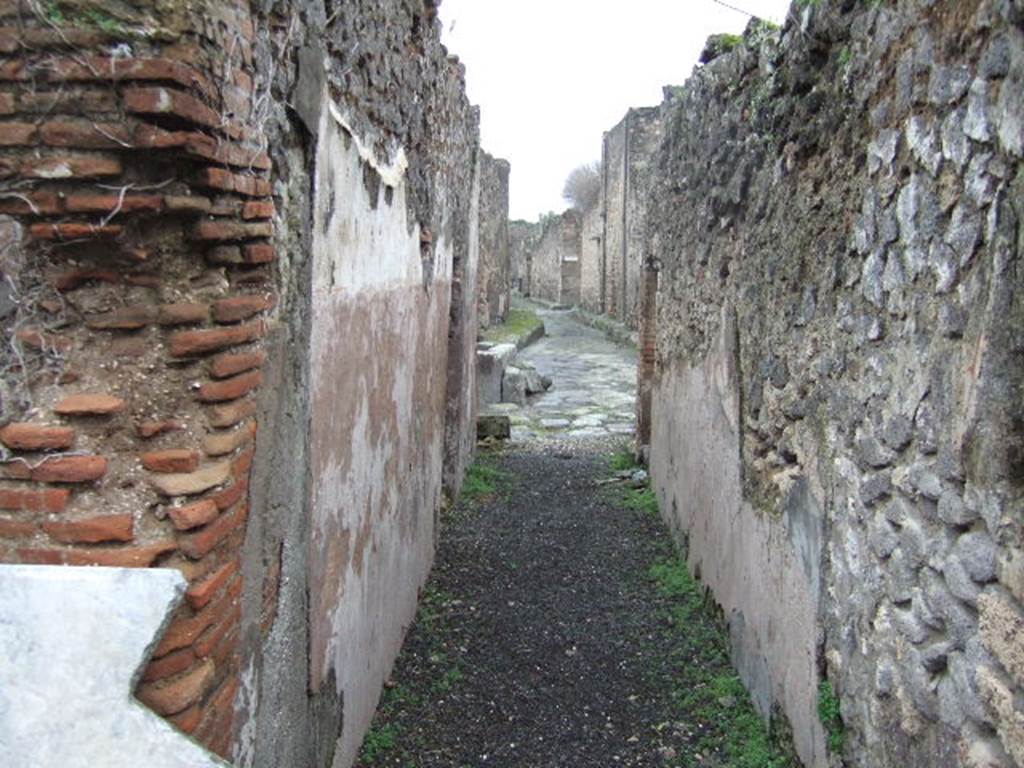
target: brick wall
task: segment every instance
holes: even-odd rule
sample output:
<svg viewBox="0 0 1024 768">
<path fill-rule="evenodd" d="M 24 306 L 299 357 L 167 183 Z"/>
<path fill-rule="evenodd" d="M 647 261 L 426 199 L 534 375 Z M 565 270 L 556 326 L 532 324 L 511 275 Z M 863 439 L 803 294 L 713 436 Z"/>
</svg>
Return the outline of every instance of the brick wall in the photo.
<svg viewBox="0 0 1024 768">
<path fill-rule="evenodd" d="M 233 702 L 237 688 L 241 574 L 238 558 L 248 515 L 248 484 L 257 426 L 255 400 L 266 355 L 261 341 L 275 309 L 274 210 L 253 68 L 254 25 L 246 2 L 218 2 L 202 8 L 153 13 L 128 9 L 116 17 L 86 6 L 37 16 L 26 3 L 0 2 L 0 202 L 3 276 L 7 284 L 0 305 L 6 337 L 0 467 L 0 559 L 7 563 L 177 567 L 191 582 L 186 600 L 158 646 L 137 690 L 139 698 L 222 756 L 227 754 L 234 735 Z"/>
</svg>

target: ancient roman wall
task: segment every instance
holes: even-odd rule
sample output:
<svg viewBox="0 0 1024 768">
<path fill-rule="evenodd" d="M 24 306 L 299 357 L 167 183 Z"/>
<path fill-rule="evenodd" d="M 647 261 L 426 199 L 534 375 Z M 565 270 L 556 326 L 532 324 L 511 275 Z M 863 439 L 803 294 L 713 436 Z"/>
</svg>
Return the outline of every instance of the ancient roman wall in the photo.
<svg viewBox="0 0 1024 768">
<path fill-rule="evenodd" d="M 549 302 L 573 304 L 579 295 L 579 253 L 580 219 L 578 212 L 571 208 L 560 215 L 549 218 L 544 224 L 543 233 L 531 254 L 529 295 Z M 563 287 L 563 273 L 566 279 Z M 567 260 L 574 260 L 567 264 Z"/>
<path fill-rule="evenodd" d="M 242 765 L 350 765 L 432 559 L 442 492 L 456 489 L 474 442 L 478 164 L 478 116 L 465 99 L 462 67 L 442 49 L 435 3 L 417 0 L 359 1 L 330 8 L 312 0 L 253 7 L 242 0 L 228 3 L 0 3 L 0 144 L 4 331 L 0 501 L 0 557 L 5 562 L 176 567 L 190 580 L 188 595 L 139 680 L 138 697 L 204 744 Z"/>
<path fill-rule="evenodd" d="M 580 306 L 593 313 L 602 313 L 602 289 L 604 280 L 603 225 L 603 206 L 600 201 L 581 216 L 580 267 Z"/>
<path fill-rule="evenodd" d="M 660 110 L 655 107 L 630 109 L 627 120 L 627 139 L 629 144 L 624 195 L 621 208 L 625 213 L 625 254 L 623 295 L 624 320 L 630 328 L 637 328 L 640 309 L 643 276 L 644 248 L 646 233 L 645 215 L 648 205 L 653 170 L 653 158 L 661 139 L 661 129 Z"/>
<path fill-rule="evenodd" d="M 661 109 L 664 131 L 648 214 L 650 253 L 659 269 L 650 446 L 651 474 L 662 508 L 687 552 L 690 563 L 723 608 L 731 630 L 735 660 L 761 711 L 790 724 L 800 757 L 808 767 L 828 765 L 826 738 L 816 710 L 820 684 L 827 680 L 839 697 L 845 729 L 845 764 L 864 766 L 1006 766 L 1024 764 L 1024 724 L 1018 704 L 1024 691 L 1022 504 L 1024 500 L 1024 304 L 1021 253 L 1024 200 L 1024 6 L 998 0 L 796 3 L 781 34 L 755 22 L 737 47 L 697 70 L 684 86 L 669 90 Z"/>
<path fill-rule="evenodd" d="M 509 202 L 509 178 L 510 166 L 508 161 L 494 158 L 485 152 L 481 156 L 480 189 L 478 295 L 478 316 L 481 327 L 503 323 L 510 305 L 512 284 L 508 210 Z"/>
<path fill-rule="evenodd" d="M 605 313 L 617 319 L 623 318 L 624 261 L 624 242 L 625 234 L 623 220 L 626 177 L 625 159 L 627 117 L 604 135 L 602 142 L 602 173 L 603 235 L 602 239 L 604 280 L 603 285 L 603 301 Z"/>
<path fill-rule="evenodd" d="M 510 262 L 510 278 L 513 291 L 518 291 L 524 295 L 528 294 L 529 276 L 529 261 L 541 233 L 539 224 L 535 222 L 528 222 L 521 220 L 511 220 L 509 224 Z"/>
<path fill-rule="evenodd" d="M 100 4 L 71 7 L 4 2 L 0 73 L 4 310 L 0 556 L 4 562 L 178 568 L 190 581 L 188 596 L 153 653 L 136 692 L 141 700 L 221 755 L 230 755 L 239 724 L 234 707 L 242 678 L 243 588 L 276 592 L 272 573 L 263 584 L 245 584 L 242 558 L 247 519 L 253 514 L 248 496 L 263 372 L 278 316 L 276 214 L 254 53 L 255 25 L 246 2 L 227 2 L 201 9 L 123 5 L 114 16 Z"/>
<path fill-rule="evenodd" d="M 616 126 L 604 134 L 602 150 L 602 192 L 603 216 L 602 262 L 604 271 L 604 304 L 606 313 L 635 328 L 637 324 L 645 234 L 644 213 L 648 205 L 651 163 L 661 137 L 660 110 L 653 108 L 631 108 Z"/>
</svg>

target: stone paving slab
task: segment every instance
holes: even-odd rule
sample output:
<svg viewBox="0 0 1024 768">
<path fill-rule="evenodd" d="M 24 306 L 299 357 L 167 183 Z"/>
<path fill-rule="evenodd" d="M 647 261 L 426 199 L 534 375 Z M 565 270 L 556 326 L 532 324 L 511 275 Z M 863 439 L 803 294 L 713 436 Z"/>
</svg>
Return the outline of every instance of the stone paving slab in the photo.
<svg viewBox="0 0 1024 768">
<path fill-rule="evenodd" d="M 535 365 L 539 373 L 551 377 L 553 385 L 546 393 L 531 396 L 526 406 L 518 407 L 502 404 L 499 411 L 488 407 L 487 412 L 499 412 L 509 415 L 512 425 L 512 441 L 627 436 L 635 432 L 635 410 L 637 353 L 635 349 L 612 341 L 601 331 L 582 324 L 569 311 L 534 307 L 548 331 L 545 337 L 519 353 L 519 358 Z"/>
</svg>

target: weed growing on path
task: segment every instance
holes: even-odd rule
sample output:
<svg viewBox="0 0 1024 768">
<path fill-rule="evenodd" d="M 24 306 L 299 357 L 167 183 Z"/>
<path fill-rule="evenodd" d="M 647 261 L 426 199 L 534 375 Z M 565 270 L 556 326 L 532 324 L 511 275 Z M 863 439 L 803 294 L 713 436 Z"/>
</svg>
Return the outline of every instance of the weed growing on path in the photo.
<svg viewBox="0 0 1024 768">
<path fill-rule="evenodd" d="M 482 506 L 498 498 L 507 499 L 513 488 L 512 475 L 497 468 L 494 456 L 481 451 L 472 465 L 467 469 L 459 495 L 455 503 L 445 509 L 443 515 L 444 525 L 449 525 L 472 516 Z"/>
<path fill-rule="evenodd" d="M 754 708 L 749 695 L 729 661 L 727 629 L 698 581 L 691 576 L 684 562 L 674 555 L 653 563 L 649 570 L 649 576 L 659 594 L 666 602 L 666 617 L 671 623 L 674 634 L 669 652 L 670 696 L 680 720 L 692 724 L 687 740 L 691 749 L 683 754 L 675 765 L 692 768 L 705 762 L 710 755 L 719 755 L 730 768 L 789 768 L 798 764 L 785 748 L 778 743 Z"/>
<path fill-rule="evenodd" d="M 626 508 L 642 512 L 657 517 L 658 513 L 657 497 L 647 481 L 642 487 L 632 487 L 624 489 L 620 486 L 617 490 L 621 491 L 621 495 L 613 500 Z M 624 444 L 608 458 L 608 463 L 611 470 L 617 473 L 631 472 L 644 469 L 643 465 L 636 460 L 634 453 L 628 444 Z"/>
<path fill-rule="evenodd" d="M 728 629 L 709 593 L 692 575 L 672 545 L 666 542 L 659 556 L 648 569 L 648 576 L 661 602 L 669 636 L 663 641 L 667 658 L 664 665 L 650 671 L 652 683 L 669 686 L 669 696 L 679 721 L 688 725 L 684 735 L 688 746 L 671 765 L 688 768 L 708 764 L 707 759 L 714 754 L 731 768 L 790 768 L 799 764 L 789 748 L 776 738 L 754 708 L 751 698 L 730 662 Z M 652 490 L 647 487 L 628 491 L 622 503 L 627 508 L 657 516 L 657 503 Z"/>
<path fill-rule="evenodd" d="M 433 682 L 428 690 L 419 692 L 417 686 L 394 682 L 386 684 L 373 724 L 364 738 L 357 766 L 377 765 L 383 762 L 412 768 L 411 757 L 402 749 L 397 749 L 401 732 L 396 724 L 402 712 L 449 694 L 464 677 L 457 652 L 452 649 L 446 639 L 450 635 L 448 623 L 452 611 L 459 602 L 449 593 L 439 588 L 431 580 L 424 588 L 415 622 L 418 642 L 425 644 L 424 656 L 427 662 L 424 674 Z"/>
<path fill-rule="evenodd" d="M 467 470 L 458 501 L 472 505 L 485 503 L 505 494 L 511 489 L 511 476 L 496 467 L 490 458 L 480 455 L 476 460 Z"/>
<path fill-rule="evenodd" d="M 642 465 L 638 463 L 633 452 L 627 444 L 623 444 L 615 453 L 611 455 L 608 461 L 610 468 L 616 472 L 620 472 L 630 470 L 643 469 Z"/>
<path fill-rule="evenodd" d="M 626 507 L 658 518 L 659 513 L 656 495 L 653 489 L 649 485 L 642 488 L 636 489 L 630 489 L 626 491 L 623 503 Z"/>
</svg>

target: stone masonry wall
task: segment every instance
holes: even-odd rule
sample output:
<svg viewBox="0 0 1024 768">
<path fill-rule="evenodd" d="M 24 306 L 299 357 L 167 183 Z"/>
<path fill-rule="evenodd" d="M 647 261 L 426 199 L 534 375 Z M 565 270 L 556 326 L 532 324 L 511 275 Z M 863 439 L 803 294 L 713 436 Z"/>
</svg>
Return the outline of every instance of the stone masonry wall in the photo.
<svg viewBox="0 0 1024 768">
<path fill-rule="evenodd" d="M 603 206 L 600 201 L 582 215 L 581 220 L 580 264 L 580 306 L 590 312 L 601 313 L 603 308 L 604 259 L 603 250 Z"/>
<path fill-rule="evenodd" d="M 603 206 L 602 268 L 604 273 L 603 290 L 603 304 L 605 313 L 616 319 L 623 319 L 624 253 L 623 203 L 626 186 L 626 132 L 627 117 L 603 135 L 602 143 L 602 175 L 603 179 L 601 199 Z"/>
<path fill-rule="evenodd" d="M 578 261 L 574 262 L 576 266 L 575 300 L 572 293 L 571 276 L 565 287 L 569 292 L 563 291 L 563 273 L 566 269 L 564 265 L 567 259 L 578 259 L 579 247 L 580 217 L 577 211 L 570 209 L 560 215 L 552 217 L 545 222 L 542 236 L 533 250 L 530 259 L 530 282 L 528 295 L 551 302 L 572 304 L 578 301 L 579 292 L 578 273 Z"/>
<path fill-rule="evenodd" d="M 659 108 L 636 108 L 628 110 L 626 116 L 614 127 L 604 134 L 602 150 L 603 183 L 601 196 L 604 219 L 601 260 L 604 277 L 604 305 L 606 313 L 635 328 L 637 324 L 645 231 L 643 214 L 647 207 L 651 159 L 660 141 L 661 122 Z"/>
<path fill-rule="evenodd" d="M 479 232 L 478 315 L 481 327 L 503 323 L 510 306 L 512 281 L 511 276 L 511 257 L 509 239 L 509 178 L 510 166 L 507 160 L 493 158 L 484 151 L 481 156 L 480 211 Z"/>
<path fill-rule="evenodd" d="M 243 766 L 350 765 L 432 559 L 443 484 L 456 488 L 473 445 L 479 117 L 465 99 L 462 67 L 442 48 L 435 3 L 412 0 L 336 4 L 308 1 L 253 3 L 0 3 L 0 234 L 3 244 L 0 313 L 5 335 L 0 382 L 0 562 L 178 568 L 190 582 L 187 598 L 142 674 L 137 696 L 211 749 Z"/>
<path fill-rule="evenodd" d="M 647 208 L 652 177 L 654 154 L 660 144 L 661 128 L 660 111 L 657 107 L 630 109 L 627 119 L 627 126 L 629 146 L 624 191 L 624 199 L 621 205 L 625 212 L 625 260 L 623 293 L 624 297 L 624 322 L 631 328 L 638 328 L 643 278 L 644 250 L 646 235 L 645 215 Z M 606 215 L 612 215 L 610 211 L 606 211 Z"/>
<path fill-rule="evenodd" d="M 541 234 L 539 223 L 520 220 L 511 220 L 509 224 L 509 228 L 511 283 L 514 291 L 518 291 L 524 295 L 528 292 L 529 278 L 529 261 L 532 257 L 532 253 Z"/>
<path fill-rule="evenodd" d="M 648 251 L 659 268 L 650 445 L 652 479 L 662 508 L 729 621 L 737 664 L 762 713 L 790 723 L 800 757 L 808 767 L 830 764 L 816 709 L 819 684 L 827 679 L 839 696 L 845 729 L 844 764 L 863 766 L 1024 766 L 1023 516 L 1024 502 L 1024 277 L 1021 260 L 1024 204 L 1024 5 L 1013 0 L 908 0 L 796 3 L 781 34 L 754 23 L 738 48 L 699 68 L 683 87 L 668 90 L 661 117 L 664 132 L 650 204 Z"/>
</svg>

